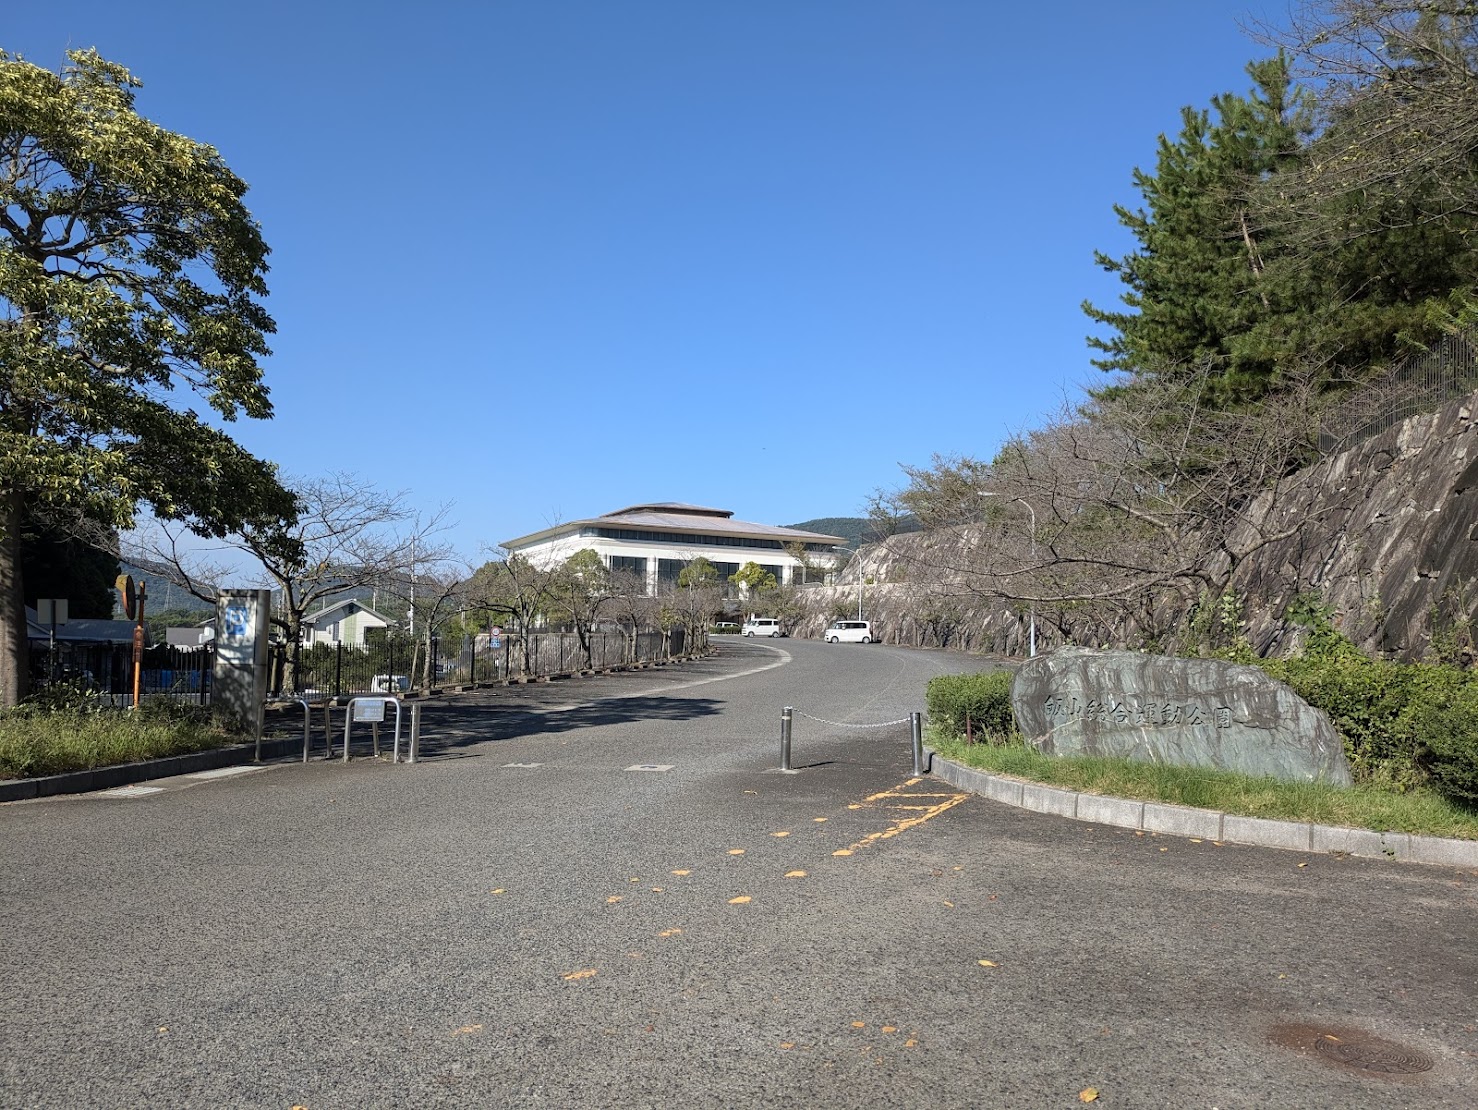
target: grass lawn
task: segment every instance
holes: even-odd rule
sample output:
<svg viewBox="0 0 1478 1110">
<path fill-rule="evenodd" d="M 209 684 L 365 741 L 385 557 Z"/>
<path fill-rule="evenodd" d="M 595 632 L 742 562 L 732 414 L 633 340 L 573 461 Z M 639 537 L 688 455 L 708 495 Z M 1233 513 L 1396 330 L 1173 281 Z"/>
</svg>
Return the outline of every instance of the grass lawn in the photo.
<svg viewBox="0 0 1478 1110">
<path fill-rule="evenodd" d="M 929 742 L 942 756 L 968 766 L 1086 793 L 1199 807 L 1242 816 L 1289 820 L 1335 826 L 1478 840 L 1478 812 L 1458 807 L 1430 790 L 1399 793 L 1367 784 L 1344 788 L 1324 784 L 1291 783 L 1230 773 L 1112 758 L 1070 758 L 1047 755 L 1017 743 L 997 746 L 985 743 L 972 744 L 931 734 Z"/>
<path fill-rule="evenodd" d="M 18 712 L 0 716 L 0 779 L 26 778 L 83 770 L 222 747 L 241 740 L 207 719 L 183 719 L 162 713 L 115 711 L 82 712 L 61 710 L 49 712 Z"/>
</svg>

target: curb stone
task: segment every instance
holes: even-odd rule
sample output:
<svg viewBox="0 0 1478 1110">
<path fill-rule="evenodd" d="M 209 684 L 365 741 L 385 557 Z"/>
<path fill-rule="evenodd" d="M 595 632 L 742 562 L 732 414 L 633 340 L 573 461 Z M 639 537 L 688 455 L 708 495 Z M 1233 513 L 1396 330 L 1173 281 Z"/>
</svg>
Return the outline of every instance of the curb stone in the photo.
<svg viewBox="0 0 1478 1110">
<path fill-rule="evenodd" d="M 256 751 L 256 743 L 248 743 L 150 760 L 116 765 L 69 773 L 32 778 L 0 781 L 0 803 L 109 789 L 154 779 L 171 777 L 224 767 L 253 763 Z M 303 740 L 299 737 L 276 740 L 263 740 L 261 748 L 263 760 L 301 754 Z"/>
<path fill-rule="evenodd" d="M 1064 816 L 1071 819 L 1143 831 L 1295 851 L 1346 854 L 1359 857 L 1463 868 L 1478 868 L 1478 841 L 1442 838 L 1239 816 L 1205 809 L 1123 799 L 1052 788 L 958 764 L 925 747 L 927 771 L 957 787 L 1014 807 Z"/>
</svg>

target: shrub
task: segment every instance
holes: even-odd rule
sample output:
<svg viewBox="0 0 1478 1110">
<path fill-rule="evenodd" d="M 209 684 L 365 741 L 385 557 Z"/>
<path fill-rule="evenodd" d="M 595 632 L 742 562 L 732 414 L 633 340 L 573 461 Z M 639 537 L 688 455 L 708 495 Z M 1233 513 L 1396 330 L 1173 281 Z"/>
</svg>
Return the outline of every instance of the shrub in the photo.
<svg viewBox="0 0 1478 1110">
<path fill-rule="evenodd" d="M 1010 697 L 1012 675 L 1004 670 L 985 673 L 937 676 L 929 681 L 926 690 L 926 703 L 930 725 L 949 737 L 985 736 L 994 742 L 1002 742 L 1014 737 L 1016 732 Z"/>
<path fill-rule="evenodd" d="M 1428 664 L 1403 664 L 1366 658 L 1355 651 L 1340 650 L 1285 660 L 1263 660 L 1260 664 L 1269 675 L 1287 683 L 1303 700 L 1326 713 L 1344 741 L 1353 774 L 1362 781 L 1386 781 L 1400 790 L 1416 784 L 1426 777 L 1421 766 L 1430 707 L 1449 705 L 1473 684 L 1469 674 L 1451 666 Z"/>
<path fill-rule="evenodd" d="M 1468 685 L 1449 701 L 1424 703 L 1412 713 L 1413 723 L 1423 742 L 1422 762 L 1436 788 L 1451 801 L 1473 808 L 1478 808 L 1478 687 Z"/>
</svg>

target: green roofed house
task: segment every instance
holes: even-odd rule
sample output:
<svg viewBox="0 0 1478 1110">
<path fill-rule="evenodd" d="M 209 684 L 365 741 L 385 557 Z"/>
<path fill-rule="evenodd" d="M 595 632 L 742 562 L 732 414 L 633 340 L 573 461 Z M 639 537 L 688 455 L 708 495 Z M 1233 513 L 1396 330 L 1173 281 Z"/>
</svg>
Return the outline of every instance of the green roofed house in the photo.
<svg viewBox="0 0 1478 1110">
<path fill-rule="evenodd" d="M 778 584 L 800 584 L 806 562 L 813 572 L 834 570 L 843 557 L 836 548 L 845 541 L 840 537 L 736 520 L 730 511 L 676 503 L 656 503 L 631 506 L 593 518 L 574 520 L 504 542 L 502 547 L 540 567 L 552 567 L 584 548 L 594 549 L 608 569 L 640 575 L 652 596 L 675 583 L 682 568 L 701 555 L 717 568 L 721 584 L 750 561 L 774 575 Z M 804 552 L 804 562 L 795 552 Z"/>
<path fill-rule="evenodd" d="M 343 643 L 350 646 L 362 646 L 365 642 L 365 631 L 370 628 L 386 628 L 389 622 L 359 600 L 347 599 L 325 607 L 314 614 L 305 617 L 302 627 L 303 645 Z"/>
</svg>

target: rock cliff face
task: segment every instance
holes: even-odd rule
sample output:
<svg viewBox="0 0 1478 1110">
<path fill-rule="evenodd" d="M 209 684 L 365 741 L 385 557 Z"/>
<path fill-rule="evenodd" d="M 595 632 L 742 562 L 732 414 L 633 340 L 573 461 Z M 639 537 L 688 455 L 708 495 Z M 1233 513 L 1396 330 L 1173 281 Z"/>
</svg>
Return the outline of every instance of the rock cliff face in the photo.
<svg viewBox="0 0 1478 1110">
<path fill-rule="evenodd" d="M 1260 655 L 1281 655 L 1297 648 L 1302 631 L 1285 619 L 1289 604 L 1301 596 L 1314 596 L 1332 608 L 1336 625 L 1370 653 L 1403 660 L 1419 659 L 1440 648 L 1445 656 L 1471 658 L 1467 630 L 1478 606 L 1478 393 L 1406 422 L 1315 464 L 1306 494 L 1277 501 L 1268 496 L 1263 505 L 1264 535 L 1288 530 L 1288 537 L 1255 550 L 1234 572 L 1230 586 L 1244 599 L 1245 632 Z M 905 536 L 864 549 L 836 587 L 806 591 L 813 615 L 796 628 L 797 635 L 819 635 L 836 607 L 856 613 L 858 572 L 866 576 L 864 614 L 889 642 L 1025 655 L 1028 614 L 1025 606 L 1006 606 L 972 597 L 962 582 L 956 589 L 936 580 L 929 588 L 909 583 L 909 548 L 919 537 Z M 1167 598 L 1152 630 L 1125 616 L 1111 622 L 1074 609 L 1038 612 L 1039 650 L 1066 643 L 1089 647 L 1165 645 L 1165 628 L 1185 619 L 1183 599 Z"/>
<path fill-rule="evenodd" d="M 1428 654 L 1435 637 L 1446 642 L 1465 627 L 1478 600 L 1478 430 L 1473 420 L 1478 393 L 1417 417 L 1316 464 L 1310 496 L 1281 503 L 1269 516 L 1275 524 L 1302 522 L 1295 534 L 1260 550 L 1233 575 L 1233 587 L 1248 597 L 1248 635 L 1261 654 L 1278 654 L 1289 632 L 1282 618 L 1288 604 L 1301 593 L 1317 593 L 1334 609 L 1336 621 L 1346 633 L 1371 652 L 1408 660 Z"/>
</svg>

